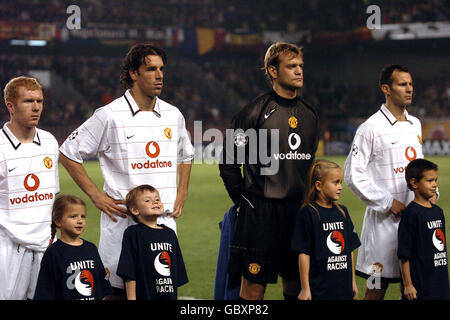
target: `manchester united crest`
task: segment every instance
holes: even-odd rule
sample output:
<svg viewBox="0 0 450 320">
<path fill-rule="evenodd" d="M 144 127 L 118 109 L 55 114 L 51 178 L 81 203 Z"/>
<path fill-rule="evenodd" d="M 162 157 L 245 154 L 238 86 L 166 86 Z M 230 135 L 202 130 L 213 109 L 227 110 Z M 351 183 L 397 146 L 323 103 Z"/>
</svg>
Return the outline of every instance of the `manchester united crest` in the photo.
<svg viewBox="0 0 450 320">
<path fill-rule="evenodd" d="M 288 123 L 291 128 L 296 128 L 298 124 L 298 121 L 296 117 L 295 116 L 291 116 L 290 118 L 289 116 Z"/>
<path fill-rule="evenodd" d="M 257 263 L 250 263 L 249 266 L 249 271 L 251 274 L 255 274 L 255 275 L 259 273 L 261 268 L 261 266 Z"/>
<path fill-rule="evenodd" d="M 51 158 L 47 156 L 48 157 L 45 157 L 43 161 L 46 168 L 51 169 L 53 166 L 53 162 Z"/>
<path fill-rule="evenodd" d="M 172 137 L 172 133 L 170 128 L 165 128 L 164 131 L 165 136 L 169 139 L 173 138 Z"/>
</svg>

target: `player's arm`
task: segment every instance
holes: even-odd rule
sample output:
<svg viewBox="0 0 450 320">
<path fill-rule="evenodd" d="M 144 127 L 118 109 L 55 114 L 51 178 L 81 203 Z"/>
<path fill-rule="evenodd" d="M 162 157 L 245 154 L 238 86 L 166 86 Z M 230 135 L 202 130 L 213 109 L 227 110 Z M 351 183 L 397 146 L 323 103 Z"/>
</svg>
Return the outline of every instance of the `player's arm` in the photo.
<svg viewBox="0 0 450 320">
<path fill-rule="evenodd" d="M 353 300 L 356 300 L 358 296 L 358 288 L 356 283 L 355 270 L 355 265 L 356 265 L 354 257 L 354 253 L 352 252 L 351 252 L 352 270 L 352 284 L 353 296 Z"/>
<path fill-rule="evenodd" d="M 244 133 L 238 133 L 237 130 L 242 130 L 244 131 L 253 125 L 249 121 L 250 116 L 243 110 L 235 116 L 232 121 L 231 130 L 227 130 L 224 142 L 219 166 L 220 176 L 229 195 L 234 204 L 239 208 L 241 202 L 242 192 L 244 185 L 244 181 L 241 170 L 244 159 L 241 159 L 245 152 L 244 148 L 248 148 L 246 141 L 246 137 Z"/>
<path fill-rule="evenodd" d="M 192 162 L 183 162 L 178 165 L 178 182 L 177 193 L 172 214 L 170 216 L 174 218 L 178 218 L 181 215 L 185 200 L 186 200 L 188 192 L 188 188 L 190 177 Z"/>
<path fill-rule="evenodd" d="M 367 173 L 369 162 L 374 161 L 374 132 L 370 126 L 363 124 L 358 129 L 353 140 L 352 147 L 346 160 L 344 167 L 344 178 L 346 183 L 353 193 L 369 207 L 376 211 L 385 213 L 390 210 L 396 215 L 405 208 L 404 204 L 394 199 L 391 193 L 377 185 L 377 184 Z"/>
<path fill-rule="evenodd" d="M 402 277 L 404 288 L 404 293 L 405 297 L 409 300 L 417 299 L 417 292 L 414 286 L 413 285 L 410 272 L 410 261 L 408 260 L 400 259 Z"/>
<path fill-rule="evenodd" d="M 79 187 L 86 193 L 97 208 L 109 216 L 115 223 L 117 220 L 115 216 L 126 217 L 126 209 L 117 205 L 126 203 L 122 200 L 114 200 L 105 193 L 100 191 L 88 175 L 83 165 L 66 157 L 63 153 L 59 153 L 59 160 Z"/>
<path fill-rule="evenodd" d="M 136 281 L 134 280 L 129 280 L 125 281 L 125 286 L 126 290 L 127 300 L 136 300 Z"/>
<path fill-rule="evenodd" d="M 299 270 L 301 285 L 301 291 L 298 296 L 299 301 L 300 300 L 311 300 L 311 294 L 309 281 L 310 261 L 310 256 L 306 254 L 302 253 L 300 253 L 298 257 Z"/>
</svg>

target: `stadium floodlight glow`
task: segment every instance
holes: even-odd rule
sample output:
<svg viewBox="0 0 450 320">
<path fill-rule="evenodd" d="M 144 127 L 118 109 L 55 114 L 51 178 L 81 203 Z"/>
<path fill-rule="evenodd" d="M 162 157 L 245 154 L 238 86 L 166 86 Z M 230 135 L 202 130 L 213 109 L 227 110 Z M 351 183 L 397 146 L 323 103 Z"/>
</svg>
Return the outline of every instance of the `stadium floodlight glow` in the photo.
<svg viewBox="0 0 450 320">
<path fill-rule="evenodd" d="M 46 46 L 47 42 L 46 40 L 29 40 L 28 43 L 29 46 Z"/>
<path fill-rule="evenodd" d="M 10 40 L 10 42 L 11 45 L 22 46 L 45 46 L 47 45 L 47 41 L 45 40 L 25 40 L 14 39 Z"/>
<path fill-rule="evenodd" d="M 12 39 L 11 41 L 10 39 L 10 44 L 13 45 L 26 45 L 27 40 L 26 42 L 26 40 L 22 40 Z"/>
</svg>

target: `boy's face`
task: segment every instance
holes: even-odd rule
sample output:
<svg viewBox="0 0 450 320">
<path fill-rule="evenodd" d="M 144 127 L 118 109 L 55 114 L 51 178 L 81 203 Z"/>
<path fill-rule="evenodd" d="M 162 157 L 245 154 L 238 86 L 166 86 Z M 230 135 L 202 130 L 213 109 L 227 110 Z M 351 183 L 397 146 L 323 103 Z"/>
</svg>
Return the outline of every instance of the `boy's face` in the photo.
<svg viewBox="0 0 450 320">
<path fill-rule="evenodd" d="M 420 196 L 427 200 L 431 198 L 436 194 L 437 186 L 438 173 L 437 170 L 428 170 L 423 172 L 423 177 L 419 180 L 412 179 L 411 183 L 414 189 L 416 194 L 418 193 Z"/>
<path fill-rule="evenodd" d="M 159 192 L 153 192 L 146 190 L 137 195 L 135 207 L 130 208 L 131 213 L 139 218 L 145 219 L 154 216 L 160 216 L 164 213 L 164 208 L 162 203 L 160 199 Z"/>
</svg>

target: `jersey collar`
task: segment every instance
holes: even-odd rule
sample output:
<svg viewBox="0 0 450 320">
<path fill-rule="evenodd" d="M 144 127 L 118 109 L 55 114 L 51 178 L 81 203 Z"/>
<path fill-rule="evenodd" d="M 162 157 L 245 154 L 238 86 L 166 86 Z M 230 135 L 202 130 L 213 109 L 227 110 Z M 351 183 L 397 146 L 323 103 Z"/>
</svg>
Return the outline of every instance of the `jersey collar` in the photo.
<svg viewBox="0 0 450 320">
<path fill-rule="evenodd" d="M 126 101 L 129 106 L 131 112 L 134 117 L 138 112 L 140 112 L 141 111 L 131 94 L 129 89 L 125 92 L 124 97 Z M 159 102 L 159 98 L 157 96 L 155 106 L 153 111 L 157 117 L 161 117 Z"/>
<path fill-rule="evenodd" d="M 2 130 L 4 134 L 11 144 L 16 151 L 20 146 L 22 144 L 14 135 L 10 130 L 7 125 L 11 122 L 6 122 L 8 123 L 5 123 L 2 129 Z M 41 146 L 41 143 L 37 128 L 36 127 L 35 135 L 33 141 L 36 145 Z"/>
<path fill-rule="evenodd" d="M 391 125 L 393 125 L 398 122 L 397 118 L 393 115 L 385 105 L 383 103 L 380 109 L 381 113 L 384 115 Z M 406 107 L 404 111 L 404 112 L 406 120 L 412 124 L 412 122 L 406 109 Z"/>
</svg>

